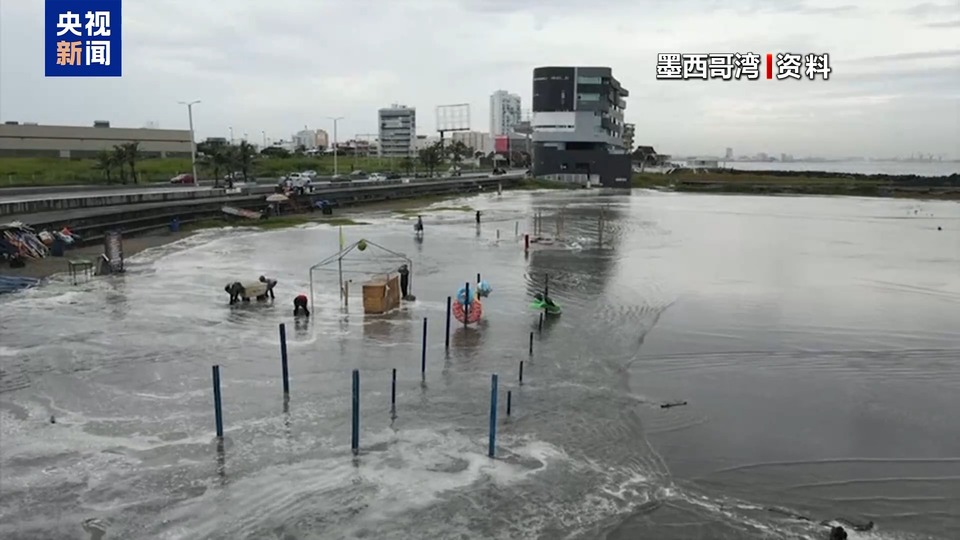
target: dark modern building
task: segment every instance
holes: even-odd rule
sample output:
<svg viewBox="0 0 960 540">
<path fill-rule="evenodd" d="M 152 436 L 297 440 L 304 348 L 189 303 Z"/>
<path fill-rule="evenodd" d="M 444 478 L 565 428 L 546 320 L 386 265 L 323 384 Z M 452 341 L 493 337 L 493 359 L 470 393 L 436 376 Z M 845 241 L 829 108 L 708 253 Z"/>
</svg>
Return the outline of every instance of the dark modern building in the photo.
<svg viewBox="0 0 960 540">
<path fill-rule="evenodd" d="M 539 67 L 533 71 L 533 174 L 537 176 L 610 187 L 630 187 L 631 161 L 624 145 L 624 121 L 625 99 L 629 94 L 613 76 L 611 69 L 606 67 Z"/>
</svg>

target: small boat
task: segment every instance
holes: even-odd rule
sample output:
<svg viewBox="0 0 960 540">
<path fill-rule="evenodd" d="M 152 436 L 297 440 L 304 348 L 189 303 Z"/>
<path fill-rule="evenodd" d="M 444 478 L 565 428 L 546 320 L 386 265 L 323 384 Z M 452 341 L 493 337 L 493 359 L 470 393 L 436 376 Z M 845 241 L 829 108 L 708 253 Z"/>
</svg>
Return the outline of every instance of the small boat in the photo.
<svg viewBox="0 0 960 540">
<path fill-rule="evenodd" d="M 0 275 L 0 294 L 14 292 L 34 287 L 40 283 L 41 280 L 27 277 L 11 276 L 6 276 Z"/>
<path fill-rule="evenodd" d="M 558 315 L 562 313 L 561 307 L 554 302 L 549 300 L 545 300 L 541 298 L 536 298 L 531 304 L 531 308 L 538 310 L 542 310 L 550 315 Z"/>
</svg>

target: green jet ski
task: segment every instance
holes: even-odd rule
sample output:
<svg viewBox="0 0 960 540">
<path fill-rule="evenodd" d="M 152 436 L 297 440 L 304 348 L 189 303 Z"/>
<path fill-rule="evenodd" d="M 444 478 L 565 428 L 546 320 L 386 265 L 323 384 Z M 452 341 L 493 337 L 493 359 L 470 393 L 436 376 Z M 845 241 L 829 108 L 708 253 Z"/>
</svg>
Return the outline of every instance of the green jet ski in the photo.
<svg viewBox="0 0 960 540">
<path fill-rule="evenodd" d="M 548 297 L 544 297 L 544 295 L 540 293 L 535 295 L 534 300 L 531 304 L 531 308 L 538 310 L 542 310 L 551 315 L 558 315 L 562 312 L 561 307 L 554 302 Z"/>
</svg>

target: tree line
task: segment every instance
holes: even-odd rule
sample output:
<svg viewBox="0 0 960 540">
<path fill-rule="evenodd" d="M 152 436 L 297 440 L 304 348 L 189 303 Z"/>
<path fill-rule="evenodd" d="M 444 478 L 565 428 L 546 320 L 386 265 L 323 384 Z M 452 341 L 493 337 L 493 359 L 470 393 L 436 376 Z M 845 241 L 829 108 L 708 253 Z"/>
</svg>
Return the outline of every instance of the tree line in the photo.
<svg viewBox="0 0 960 540">
<path fill-rule="evenodd" d="M 219 187 L 223 173 L 235 173 L 246 182 L 252 175 L 253 167 L 259 158 L 269 156 L 280 157 L 268 152 L 270 148 L 258 153 L 257 149 L 245 140 L 237 144 L 230 144 L 225 141 L 214 140 L 197 143 L 197 165 L 212 173 L 216 187 Z M 418 151 L 416 155 L 403 158 L 400 162 L 400 167 L 410 175 L 418 163 L 432 176 L 447 162 L 458 168 L 466 158 L 478 159 L 484 157 L 484 153 L 475 150 L 461 141 L 453 141 L 445 144 L 439 141 Z M 138 183 L 137 162 L 144 158 L 139 142 L 130 142 L 116 145 L 111 149 L 102 151 L 97 155 L 95 168 L 101 171 L 107 183 L 113 183 L 115 177 L 121 184 Z M 513 152 L 508 159 L 514 166 L 529 166 L 529 156 L 522 152 Z"/>
<path fill-rule="evenodd" d="M 218 141 L 197 143 L 197 165 L 210 171 L 214 176 L 215 187 L 219 187 L 221 179 L 221 172 L 231 171 L 237 173 L 246 182 L 251 175 L 258 153 L 255 147 L 246 141 L 233 145 Z M 107 183 L 113 183 L 115 172 L 121 184 L 138 183 L 139 179 L 137 174 L 136 165 L 143 157 L 139 142 L 130 142 L 116 145 L 111 149 L 98 153 L 94 167 L 102 172 Z"/>
</svg>

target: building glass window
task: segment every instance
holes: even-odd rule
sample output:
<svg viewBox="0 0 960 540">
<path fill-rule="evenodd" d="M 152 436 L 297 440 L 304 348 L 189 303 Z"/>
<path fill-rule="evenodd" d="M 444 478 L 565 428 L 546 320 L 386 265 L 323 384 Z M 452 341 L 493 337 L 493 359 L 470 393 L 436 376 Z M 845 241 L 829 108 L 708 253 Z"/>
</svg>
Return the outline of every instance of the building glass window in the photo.
<svg viewBox="0 0 960 540">
<path fill-rule="evenodd" d="M 577 81 L 578 84 L 601 84 L 601 77 L 590 77 L 578 76 Z"/>
<path fill-rule="evenodd" d="M 585 94 L 578 94 L 578 101 L 600 101 L 600 95 L 593 93 L 587 93 Z"/>
</svg>

